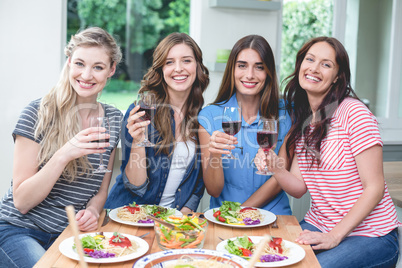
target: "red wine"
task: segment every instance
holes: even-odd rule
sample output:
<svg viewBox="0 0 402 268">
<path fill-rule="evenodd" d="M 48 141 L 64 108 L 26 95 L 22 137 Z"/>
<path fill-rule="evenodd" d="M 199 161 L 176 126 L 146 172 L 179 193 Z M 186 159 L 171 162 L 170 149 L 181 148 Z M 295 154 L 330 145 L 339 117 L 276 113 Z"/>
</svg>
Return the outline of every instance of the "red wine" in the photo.
<svg viewBox="0 0 402 268">
<path fill-rule="evenodd" d="M 240 131 L 241 125 L 241 121 L 230 121 L 228 122 L 222 122 L 222 127 L 224 132 L 229 135 L 233 135 L 232 136 L 236 134 Z"/>
<path fill-rule="evenodd" d="M 90 143 L 100 143 L 109 142 L 110 139 L 108 137 L 107 139 L 103 139 L 91 141 Z M 102 147 L 98 147 L 98 149 L 104 148 Z M 105 148 L 107 148 L 106 146 Z"/>
<path fill-rule="evenodd" d="M 274 132 L 266 131 L 258 131 L 257 134 L 257 141 L 261 148 L 266 152 L 276 145 L 278 136 L 278 133 Z"/>
<path fill-rule="evenodd" d="M 143 107 L 141 106 L 138 111 L 138 112 L 145 111 L 145 113 L 142 117 L 143 120 L 152 120 L 155 114 L 156 109 L 151 107 Z"/>
<path fill-rule="evenodd" d="M 107 139 L 103 139 L 97 140 L 92 141 L 92 143 L 103 143 L 107 142 L 108 143 L 110 139 L 108 137 Z"/>
</svg>

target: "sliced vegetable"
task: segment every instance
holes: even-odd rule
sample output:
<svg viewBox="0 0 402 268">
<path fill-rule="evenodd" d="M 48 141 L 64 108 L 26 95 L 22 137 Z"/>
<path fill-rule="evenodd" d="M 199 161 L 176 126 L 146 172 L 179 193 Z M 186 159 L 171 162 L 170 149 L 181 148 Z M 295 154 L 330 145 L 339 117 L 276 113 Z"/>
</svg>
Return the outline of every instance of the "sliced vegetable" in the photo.
<svg viewBox="0 0 402 268">
<path fill-rule="evenodd" d="M 249 237 L 245 235 L 246 236 L 240 237 L 235 238 L 237 239 L 232 240 L 228 240 L 225 248 L 229 253 L 240 256 L 244 258 L 249 259 L 252 254 L 253 250 L 255 249 L 255 245 Z M 284 260 L 289 258 L 285 256 L 281 256 L 277 254 L 266 254 L 268 255 L 263 255 L 260 259 L 261 262 L 271 262 Z M 269 243 L 269 246 L 278 250 L 278 252 L 280 255 L 283 251 L 281 244 L 283 240 L 279 237 L 272 237 L 272 239 Z"/>
<path fill-rule="evenodd" d="M 86 248 L 82 249 L 84 250 L 84 254 L 85 253 L 93 252 L 94 250 L 95 249 Z"/>
<path fill-rule="evenodd" d="M 220 209 L 219 211 L 218 209 L 213 215 L 214 218 L 218 217 L 221 213 Z"/>
<path fill-rule="evenodd" d="M 176 210 L 172 208 L 167 208 L 157 205 L 143 205 L 146 211 L 146 214 L 156 216 L 154 217 L 161 218 L 165 218 L 168 216 L 175 214 Z"/>
<path fill-rule="evenodd" d="M 260 261 L 263 262 L 273 262 L 280 261 L 288 259 L 288 257 L 286 256 L 282 256 L 274 254 L 267 254 L 269 255 L 264 255 L 260 257 Z"/>
<path fill-rule="evenodd" d="M 256 220 L 252 220 L 251 218 L 244 218 L 243 221 L 244 224 L 247 225 L 256 225 L 261 223 L 262 222 L 258 219 Z"/>
<path fill-rule="evenodd" d="M 95 249 L 100 250 L 98 249 L 103 249 L 103 246 L 101 245 L 102 239 L 105 237 L 101 238 L 100 237 L 98 238 L 93 237 L 90 235 L 88 235 L 81 238 L 82 247 L 84 248 L 91 249 Z M 74 247 L 75 249 L 75 244 Z"/>
<path fill-rule="evenodd" d="M 180 218 L 174 216 L 170 216 L 163 220 L 174 225 L 175 227 L 173 230 L 159 223 L 155 223 L 155 232 L 156 232 L 158 241 L 161 247 L 167 249 L 195 248 L 199 248 L 202 243 L 204 239 L 207 225 L 207 219 L 202 219 L 196 216 L 184 216 Z"/>
<path fill-rule="evenodd" d="M 248 249 L 242 248 L 239 249 L 242 251 L 242 255 L 244 256 L 248 256 L 247 257 L 252 255 L 252 251 Z"/>
<path fill-rule="evenodd" d="M 227 201 L 223 201 L 221 206 L 218 211 L 214 211 L 213 216 L 217 220 L 223 222 L 220 217 L 224 218 L 226 223 L 230 224 L 239 225 L 255 225 L 261 223 L 260 219 L 254 220 L 253 220 L 249 218 L 242 219 L 241 215 L 238 213 L 244 212 L 250 210 L 258 210 L 255 208 L 249 207 L 241 208 L 240 203 L 238 202 Z"/>
<path fill-rule="evenodd" d="M 93 252 L 89 252 L 87 255 L 90 257 L 98 259 L 101 258 L 110 258 L 115 257 L 115 254 L 113 253 L 105 252 L 101 251 L 95 250 Z"/>
<path fill-rule="evenodd" d="M 222 222 L 226 222 L 226 219 L 221 216 L 218 216 L 218 220 Z"/>
</svg>

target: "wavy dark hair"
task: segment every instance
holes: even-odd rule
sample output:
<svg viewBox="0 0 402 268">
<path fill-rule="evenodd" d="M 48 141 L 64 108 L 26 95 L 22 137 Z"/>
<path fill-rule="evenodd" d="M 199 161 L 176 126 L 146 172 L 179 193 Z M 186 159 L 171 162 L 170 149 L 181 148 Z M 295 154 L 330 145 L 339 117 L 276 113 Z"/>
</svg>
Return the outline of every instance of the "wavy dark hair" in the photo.
<svg viewBox="0 0 402 268">
<path fill-rule="evenodd" d="M 161 138 L 158 142 L 158 153 L 162 153 L 168 154 L 170 146 L 175 140 L 171 126 L 172 122 L 171 115 L 172 110 L 169 106 L 169 97 L 167 84 L 163 77 L 163 73 L 162 69 L 165 64 L 169 52 L 172 47 L 179 44 L 184 44 L 190 47 L 193 51 L 197 66 L 196 69 L 196 78 L 193 84 L 191 92 L 185 104 L 183 113 L 184 117 L 180 130 L 184 141 L 190 139 L 196 142 L 198 138 L 197 131 L 199 127 L 197 116 L 204 103 L 203 94 L 209 84 L 209 70 L 204 66 L 202 52 L 196 42 L 188 35 L 184 33 L 171 33 L 160 42 L 153 53 L 153 63 L 144 77 L 142 81 L 142 85 L 139 92 L 149 91 L 155 94 L 158 107 L 153 122 L 157 131 L 159 132 Z"/>
<path fill-rule="evenodd" d="M 264 117 L 278 119 L 279 92 L 279 88 L 276 71 L 275 60 L 271 47 L 264 37 L 257 35 L 249 35 L 242 38 L 236 42 L 231 51 L 223 76 L 219 91 L 213 104 L 225 103 L 236 93 L 234 74 L 236 66 L 236 61 L 239 54 L 242 51 L 249 48 L 254 50 L 258 53 L 262 60 L 267 76 L 264 87 L 260 92 L 261 99 L 260 108 L 260 114 Z"/>
<path fill-rule="evenodd" d="M 288 133 L 288 139 L 286 145 L 287 156 L 292 160 L 296 142 L 303 136 L 305 138 L 304 142 L 304 146 L 306 157 L 310 154 L 310 158 L 314 161 L 320 162 L 320 158 L 319 154 L 321 146 L 321 141 L 326 137 L 329 125 L 334 112 L 339 105 L 346 97 L 350 97 L 358 99 L 356 94 L 353 90 L 350 83 L 350 74 L 349 57 L 343 45 L 336 38 L 322 36 L 322 37 L 313 38 L 306 42 L 298 52 L 296 58 L 295 71 L 283 81 L 288 83 L 285 88 L 284 95 L 288 111 L 292 120 L 292 126 Z M 332 85 L 330 89 L 317 109 L 316 118 L 314 125 L 314 130 L 310 131 L 310 120 L 312 113 L 306 91 L 300 86 L 299 79 L 299 74 L 303 60 L 311 47 L 318 42 L 327 42 L 335 51 L 336 59 L 336 63 L 339 67 L 337 75 L 338 79 Z"/>
</svg>

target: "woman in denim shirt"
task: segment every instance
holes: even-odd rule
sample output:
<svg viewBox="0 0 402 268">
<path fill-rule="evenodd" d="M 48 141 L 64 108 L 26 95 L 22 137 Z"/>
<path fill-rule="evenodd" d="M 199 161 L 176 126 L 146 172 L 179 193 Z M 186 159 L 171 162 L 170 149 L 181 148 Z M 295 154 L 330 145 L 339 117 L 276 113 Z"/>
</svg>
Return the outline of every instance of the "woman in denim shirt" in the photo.
<svg viewBox="0 0 402 268">
<path fill-rule="evenodd" d="M 194 40 L 185 33 L 172 33 L 160 42 L 153 55 L 153 64 L 144 77 L 140 93 L 154 93 L 156 97 L 157 107 L 153 122 L 139 120 L 145 112 L 138 112 L 140 106 L 130 105 L 124 119 L 124 135 L 122 135 L 122 157 L 121 174 L 116 178 L 116 182 L 109 194 L 105 207 L 114 208 L 126 205 L 134 201 L 138 204 L 156 204 L 168 207 L 173 207 L 186 214 L 196 210 L 204 191 L 204 186 L 200 161 L 200 153 L 198 143 L 198 134 L 193 131 L 198 129 L 197 116 L 204 102 L 202 94 L 209 83 L 209 72 L 202 62 L 202 52 Z M 157 145 L 153 147 L 138 147 L 137 144 L 144 140 L 144 127 L 148 127 L 149 139 Z"/>
<path fill-rule="evenodd" d="M 210 208 L 219 207 L 223 201 L 233 201 L 240 202 L 244 206 L 250 206 L 259 207 L 280 215 L 287 215 L 291 214 L 288 198 L 275 179 L 265 175 L 258 175 L 252 161 L 259 148 L 257 141 L 257 127 L 260 116 L 278 120 L 279 130 L 276 151 L 281 147 L 284 138 L 291 125 L 291 120 L 285 108 L 284 102 L 279 100 L 279 90 L 274 57 L 271 47 L 263 37 L 256 35 L 249 35 L 236 42 L 230 54 L 216 100 L 213 104 L 206 107 L 199 113 L 200 133 L 200 140 L 203 156 L 202 163 L 204 174 L 204 180 L 206 188 L 211 197 Z M 235 136 L 230 136 L 222 131 L 222 114 L 225 106 L 232 107 L 241 106 L 242 114 L 241 130 Z M 229 149 L 238 159 L 221 159 L 222 154 L 227 154 Z"/>
</svg>

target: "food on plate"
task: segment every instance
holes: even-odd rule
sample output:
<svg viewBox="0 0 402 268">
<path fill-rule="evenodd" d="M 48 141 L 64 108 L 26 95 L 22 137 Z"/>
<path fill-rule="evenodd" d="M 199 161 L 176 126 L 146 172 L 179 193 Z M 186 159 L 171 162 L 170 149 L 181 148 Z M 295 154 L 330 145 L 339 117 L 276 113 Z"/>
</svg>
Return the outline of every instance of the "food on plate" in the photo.
<svg viewBox="0 0 402 268">
<path fill-rule="evenodd" d="M 136 252 L 138 248 L 138 244 L 128 238 L 117 232 L 113 232 L 113 236 L 109 237 L 105 237 L 102 232 L 95 235 L 88 235 L 84 236 L 80 239 L 81 241 L 85 256 L 95 258 L 111 258 L 123 256 Z M 74 243 L 73 248 L 76 249 L 76 245 Z"/>
<path fill-rule="evenodd" d="M 220 261 L 219 258 L 213 258 L 205 260 L 195 259 L 190 256 L 184 256 L 172 264 L 167 265 L 167 268 L 182 268 L 186 267 L 190 268 L 194 267 L 199 268 L 231 268 L 235 267 L 230 264 L 229 264 L 227 260 Z"/>
<path fill-rule="evenodd" d="M 174 216 L 169 216 L 163 219 L 165 221 L 174 225 L 174 230 L 168 227 L 157 222 L 156 222 L 154 227 L 158 243 L 161 249 L 167 250 L 174 249 L 202 248 L 204 243 L 206 231 L 208 225 L 208 221 L 204 217 L 200 216 L 193 215 L 191 216 L 184 216 L 180 217 Z"/>
<path fill-rule="evenodd" d="M 264 220 L 264 216 L 257 208 L 247 207 L 241 207 L 239 202 L 223 201 L 221 207 L 217 210 L 213 209 L 213 217 L 218 221 L 229 224 L 236 225 L 255 225 L 259 224 Z"/>
<path fill-rule="evenodd" d="M 263 253 L 260 258 L 260 262 L 272 262 L 281 261 L 287 259 L 289 254 L 289 249 L 285 247 L 282 238 L 278 237 L 271 237 L 271 240 L 265 245 Z M 232 240 L 227 240 L 227 245 L 225 245 L 225 248 L 229 253 L 240 256 L 247 259 L 251 257 L 256 248 L 257 244 L 252 241 L 246 234 L 245 236 L 236 238 Z"/>
<path fill-rule="evenodd" d="M 176 213 L 176 209 L 171 208 L 171 209 L 156 205 L 139 205 L 135 202 L 118 209 L 117 216 L 119 218 L 122 220 L 127 221 L 138 223 L 153 223 L 153 220 L 147 218 L 148 214 L 149 215 L 159 218 L 163 218 Z"/>
</svg>

